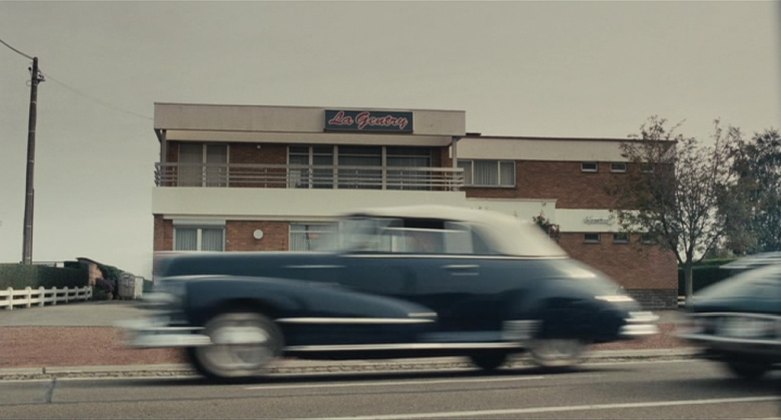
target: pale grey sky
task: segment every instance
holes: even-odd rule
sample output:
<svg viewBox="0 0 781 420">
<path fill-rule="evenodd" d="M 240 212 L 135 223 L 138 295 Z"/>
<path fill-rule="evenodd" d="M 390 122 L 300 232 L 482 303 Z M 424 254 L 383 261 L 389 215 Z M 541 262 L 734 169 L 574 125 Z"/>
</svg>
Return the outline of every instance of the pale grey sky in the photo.
<svg viewBox="0 0 781 420">
<path fill-rule="evenodd" d="M 485 134 L 566 137 L 623 137 L 636 132 L 649 115 L 657 114 L 675 122 L 685 120 L 681 132 L 707 139 L 715 117 L 751 133 L 781 125 L 781 8 L 778 2 L 128 2 L 0 2 L 0 38 L 39 61 L 49 79 L 39 86 L 35 187 L 34 259 L 50 261 L 86 256 L 141 275 L 149 275 L 152 244 L 151 191 L 153 187 L 153 165 L 159 157 L 151 119 L 154 102 L 174 102 L 466 110 L 467 130 Z M 28 60 L 0 44 L 0 263 L 21 261 L 29 90 Z"/>
</svg>

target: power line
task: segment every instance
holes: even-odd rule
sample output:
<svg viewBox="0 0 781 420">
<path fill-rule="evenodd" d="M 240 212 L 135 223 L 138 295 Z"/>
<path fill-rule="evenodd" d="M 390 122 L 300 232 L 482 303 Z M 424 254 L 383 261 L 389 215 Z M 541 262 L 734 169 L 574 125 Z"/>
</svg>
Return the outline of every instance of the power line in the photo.
<svg viewBox="0 0 781 420">
<path fill-rule="evenodd" d="M 1 43 L 10 49 L 18 54 L 23 56 L 31 60 L 33 60 L 33 57 L 29 56 L 31 55 L 26 54 L 15 48 L 6 42 L 4 40 L 0 39 L 0 43 Z"/>
<path fill-rule="evenodd" d="M 82 92 L 77 89 L 70 86 L 52 77 L 48 74 L 44 73 L 44 75 L 47 79 L 52 81 L 75 94 L 92 101 L 100 105 L 118 112 L 124 113 L 130 115 L 147 120 L 153 120 L 153 118 L 146 115 L 144 115 L 131 111 L 122 108 L 97 98 Z"/>
<path fill-rule="evenodd" d="M 60 81 L 41 71 L 40 74 L 44 75 L 47 79 L 56 83 L 75 94 L 92 101 L 112 110 L 130 115 L 147 120 L 152 120 L 151 117 L 133 112 L 122 108 L 84 93 Z M 0 43 L 1 43 L 16 53 L 33 61 L 34 58 L 15 48 L 0 38 Z"/>
</svg>

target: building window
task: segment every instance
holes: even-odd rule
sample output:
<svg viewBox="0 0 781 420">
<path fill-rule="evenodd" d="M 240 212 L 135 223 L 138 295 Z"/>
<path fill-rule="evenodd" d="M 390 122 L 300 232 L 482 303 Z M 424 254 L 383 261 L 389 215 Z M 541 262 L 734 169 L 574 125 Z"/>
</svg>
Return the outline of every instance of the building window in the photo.
<svg viewBox="0 0 781 420">
<path fill-rule="evenodd" d="M 627 172 L 627 164 L 623 162 L 613 162 L 610 167 L 610 171 L 614 173 L 623 173 Z"/>
<path fill-rule="evenodd" d="M 584 243 L 600 243 L 600 234 L 598 233 L 585 233 L 584 236 Z"/>
<path fill-rule="evenodd" d="M 228 145 L 192 143 L 183 143 L 179 145 L 178 170 L 178 186 L 219 187 L 223 187 L 227 186 L 228 174 Z"/>
<path fill-rule="evenodd" d="M 290 146 L 288 150 L 289 176 L 289 187 L 294 188 L 318 188 L 399 189 L 403 190 L 418 189 L 430 189 L 432 158 L 433 153 L 432 148 L 379 146 L 332 146 Z"/>
<path fill-rule="evenodd" d="M 641 243 L 646 244 L 654 244 L 655 242 L 654 238 L 653 237 L 650 233 L 643 233 L 641 236 Z"/>
<path fill-rule="evenodd" d="M 581 171 L 584 172 L 588 172 L 593 173 L 598 172 L 599 167 L 597 162 L 582 162 L 581 165 Z"/>
<path fill-rule="evenodd" d="M 616 244 L 625 244 L 629 243 L 629 237 L 628 233 L 624 232 L 620 232 L 618 233 L 614 233 L 613 236 L 613 243 Z"/>
<path fill-rule="evenodd" d="M 458 159 L 458 167 L 464 169 L 464 182 L 466 186 L 485 187 L 511 187 L 515 186 L 515 161 L 503 160 L 474 160 Z"/>
<path fill-rule="evenodd" d="M 641 172 L 646 173 L 653 173 L 654 171 L 654 164 L 650 163 L 642 163 L 641 166 Z"/>
<path fill-rule="evenodd" d="M 224 227 L 218 227 L 178 226 L 174 226 L 174 250 L 179 251 L 224 251 Z"/>
<path fill-rule="evenodd" d="M 291 223 L 289 234 L 289 249 L 292 251 L 309 251 L 323 249 L 323 244 L 337 229 L 337 223 Z"/>
</svg>

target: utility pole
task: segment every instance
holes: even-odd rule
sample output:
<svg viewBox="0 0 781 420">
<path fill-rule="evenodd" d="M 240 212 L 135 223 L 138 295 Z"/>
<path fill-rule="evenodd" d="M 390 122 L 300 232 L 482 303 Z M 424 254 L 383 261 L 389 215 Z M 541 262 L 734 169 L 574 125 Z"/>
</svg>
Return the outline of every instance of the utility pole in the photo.
<svg viewBox="0 0 781 420">
<path fill-rule="evenodd" d="M 33 63 L 31 69 L 31 91 L 29 111 L 28 136 L 27 161 L 26 184 L 26 191 L 23 240 L 23 253 L 22 264 L 32 264 L 33 223 L 34 203 L 34 171 L 35 149 L 35 139 L 37 116 L 37 87 L 40 82 L 45 81 L 43 75 L 39 72 L 38 61 L 38 57 L 33 57 Z"/>
</svg>

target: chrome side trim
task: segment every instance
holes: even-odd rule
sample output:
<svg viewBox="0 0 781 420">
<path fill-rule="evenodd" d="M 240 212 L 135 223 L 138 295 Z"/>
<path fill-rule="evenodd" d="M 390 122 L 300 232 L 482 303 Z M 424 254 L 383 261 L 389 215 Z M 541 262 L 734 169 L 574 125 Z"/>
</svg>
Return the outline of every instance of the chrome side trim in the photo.
<svg viewBox="0 0 781 420">
<path fill-rule="evenodd" d="M 748 345 L 751 344 L 758 345 L 781 346 L 781 340 L 741 338 L 737 338 L 718 336 L 706 334 L 679 334 L 677 337 L 694 341 L 699 341 L 719 343 L 732 343 Z"/>
<path fill-rule="evenodd" d="M 781 315 L 766 314 L 760 313 L 731 312 L 704 312 L 700 313 L 694 312 L 690 312 L 683 315 L 690 318 L 709 317 L 743 317 L 756 318 L 769 319 L 774 320 L 781 321 Z"/>
<path fill-rule="evenodd" d="M 628 337 L 626 338 L 654 335 L 659 333 L 659 329 L 656 325 L 652 324 L 630 324 L 622 327 L 619 334 L 623 337 Z"/>
<path fill-rule="evenodd" d="M 288 265 L 284 267 L 286 268 L 297 269 L 334 269 L 343 268 L 346 266 L 340 265 L 316 264 L 313 264 L 309 265 Z"/>
<path fill-rule="evenodd" d="M 436 321 L 432 319 L 414 318 L 378 318 L 328 317 L 292 317 L 290 318 L 281 318 L 274 320 L 279 323 L 292 324 L 311 324 L 315 325 L 330 324 L 353 325 L 364 325 L 368 324 L 375 325 L 414 324 L 431 323 Z"/>
<path fill-rule="evenodd" d="M 171 333 L 167 334 L 145 333 L 142 332 L 128 340 L 129 347 L 142 348 L 182 347 L 191 347 L 206 346 L 212 344 L 211 337 L 200 334 L 179 334 Z"/>
<path fill-rule="evenodd" d="M 496 255 L 480 255 L 472 254 L 468 255 L 458 254 L 406 254 L 402 253 L 396 254 L 372 253 L 356 254 L 344 253 L 343 256 L 350 258 L 406 259 L 413 258 L 444 259 L 457 259 L 480 260 L 541 260 L 564 259 L 568 259 L 568 256 L 518 256 Z"/>
<path fill-rule="evenodd" d="M 629 312 L 630 317 L 625 319 L 627 323 L 653 323 L 659 321 L 659 316 L 649 311 L 639 311 L 637 312 Z"/>
<path fill-rule="evenodd" d="M 300 352 L 319 351 L 372 351 L 395 350 L 429 350 L 452 349 L 518 349 L 522 348 L 518 343 L 512 342 L 491 342 L 489 343 L 399 343 L 377 344 L 334 345 L 317 345 L 291 346 L 285 347 L 284 351 L 296 351 Z"/>
</svg>

